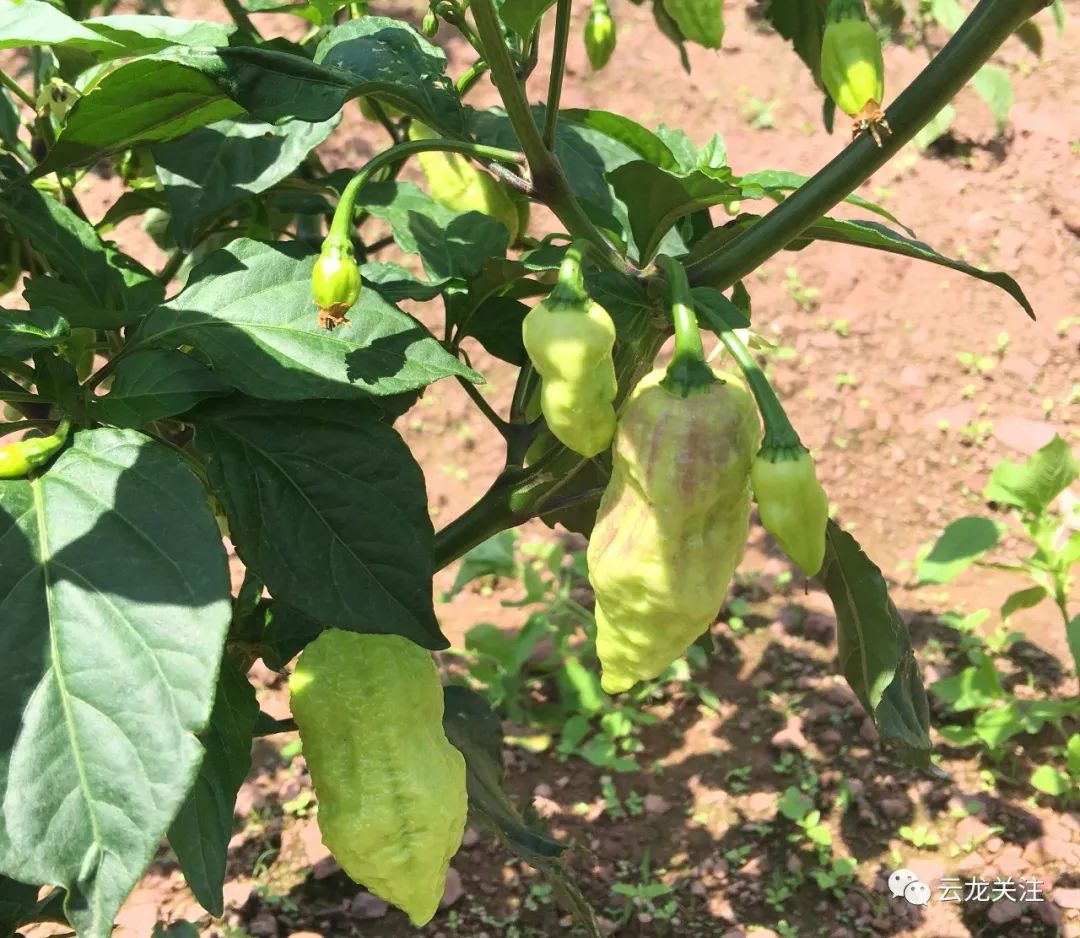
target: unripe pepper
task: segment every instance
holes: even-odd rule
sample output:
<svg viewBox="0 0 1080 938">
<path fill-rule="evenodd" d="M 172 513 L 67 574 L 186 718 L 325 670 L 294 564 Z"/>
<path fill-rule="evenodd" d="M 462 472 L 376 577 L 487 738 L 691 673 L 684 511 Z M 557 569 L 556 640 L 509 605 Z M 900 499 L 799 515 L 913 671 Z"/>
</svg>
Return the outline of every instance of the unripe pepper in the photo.
<svg viewBox="0 0 1080 938">
<path fill-rule="evenodd" d="M 759 435 L 756 407 L 740 381 L 730 374 L 714 373 L 716 380 L 685 396 L 667 388 L 668 372 L 656 369 L 641 380 L 629 396 L 622 411 L 614 444 L 612 475 L 601 501 L 587 553 L 590 579 L 596 596 L 596 645 L 603 672 L 601 685 L 609 694 L 626 690 L 637 682 L 658 676 L 712 623 L 725 598 L 731 576 L 742 557 L 748 534 L 750 501 L 749 472 Z"/>
<path fill-rule="evenodd" d="M 427 181 L 429 193 L 434 200 L 445 207 L 458 212 L 476 211 L 490 216 L 501 222 L 510 232 L 509 244 L 514 245 L 527 228 L 529 219 L 529 201 L 486 172 L 478 168 L 466 157 L 456 153 L 439 151 L 428 151 L 417 154 L 417 158 Z M 414 119 L 409 128 L 409 140 L 433 140 L 437 135 L 429 128 Z"/>
<path fill-rule="evenodd" d="M 318 799 L 318 821 L 324 842 L 344 871 L 371 892 L 406 912 L 414 925 L 421 926 L 432 918 L 443 894 L 449 861 L 461 845 L 467 811 L 466 772 L 463 755 L 447 740 L 443 728 L 443 691 L 431 654 L 402 637 L 327 629 L 303 650 L 290 681 L 292 712 L 300 731 L 304 755 Z"/>
<path fill-rule="evenodd" d="M 64 420 L 59 425 L 55 433 L 49 436 L 26 439 L 0 446 L 0 479 L 9 479 L 24 478 L 31 470 L 39 468 L 49 462 L 66 441 L 70 426 L 68 421 Z"/>
<path fill-rule="evenodd" d="M 361 277 L 351 244 L 347 240 L 331 235 L 324 241 L 320 255 L 316 261 L 312 274 L 312 294 L 319 311 L 319 324 L 329 330 L 349 321 L 344 314 L 358 301 L 361 290 Z"/>
<path fill-rule="evenodd" d="M 584 40 L 587 56 L 592 68 L 599 71 L 607 64 L 616 47 L 616 32 L 615 23 L 605 0 L 593 0 L 585 26 Z"/>
<path fill-rule="evenodd" d="M 788 556 L 809 576 L 817 574 L 823 564 L 828 516 L 828 497 L 817 478 L 814 460 L 807 449 L 802 446 L 768 451 L 764 448 L 755 458 L 751 470 L 751 483 L 758 505 L 761 522 Z"/>
<path fill-rule="evenodd" d="M 541 409 L 551 433 L 573 451 L 588 457 L 596 456 L 610 445 L 616 426 L 614 403 L 618 388 L 612 355 L 616 334 L 615 325 L 606 310 L 587 295 L 581 270 L 581 249 L 574 244 L 567 251 L 555 289 L 526 315 L 522 325 L 522 338 L 532 363 L 542 378 Z"/>
<path fill-rule="evenodd" d="M 882 107 L 884 96 L 884 63 L 880 44 L 875 31 L 867 19 L 862 0 L 832 0 L 826 12 L 826 27 L 822 38 L 820 72 L 825 88 L 838 108 L 855 119 L 852 136 L 867 128 L 877 144 L 881 145 L 878 128 L 890 131 Z"/>
</svg>

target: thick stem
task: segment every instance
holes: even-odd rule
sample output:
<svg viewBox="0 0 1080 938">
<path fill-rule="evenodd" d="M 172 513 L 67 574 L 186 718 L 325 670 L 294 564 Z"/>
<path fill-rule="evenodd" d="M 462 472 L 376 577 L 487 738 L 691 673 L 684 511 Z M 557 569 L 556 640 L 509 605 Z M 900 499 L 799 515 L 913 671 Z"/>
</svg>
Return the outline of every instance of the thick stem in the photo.
<svg viewBox="0 0 1080 938">
<path fill-rule="evenodd" d="M 878 146 L 865 133 L 753 227 L 687 268 L 691 283 L 725 289 L 754 270 L 862 184 L 916 135 L 963 87 L 994 52 L 1022 23 L 1048 4 L 1043 0 L 981 0 L 955 35 L 889 108 L 886 115 L 893 133 Z"/>
<path fill-rule="evenodd" d="M 683 397 L 706 388 L 717 380 L 704 359 L 704 350 L 693 304 L 693 298 L 684 268 L 679 262 L 663 254 L 656 261 L 667 277 L 671 311 L 675 332 L 675 346 L 672 359 L 668 367 L 666 376 L 661 383 L 665 388 Z"/>
<path fill-rule="evenodd" d="M 548 150 L 552 150 L 554 143 L 565 68 L 565 64 L 571 21 L 572 0 L 558 0 L 557 4 L 556 21 L 553 45 L 553 57 L 550 72 L 543 141 Z"/>
</svg>

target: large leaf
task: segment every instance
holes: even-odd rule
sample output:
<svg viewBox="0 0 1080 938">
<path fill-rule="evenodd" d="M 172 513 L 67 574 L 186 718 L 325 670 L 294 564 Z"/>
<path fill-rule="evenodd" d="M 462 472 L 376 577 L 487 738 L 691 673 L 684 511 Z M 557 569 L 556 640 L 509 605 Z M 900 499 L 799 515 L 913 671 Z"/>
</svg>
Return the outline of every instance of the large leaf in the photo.
<svg viewBox="0 0 1080 938">
<path fill-rule="evenodd" d="M 102 429 L 78 432 L 71 447 L 38 480 L 0 482 L 0 649 L 8 664 L 0 700 L 0 790 L 0 872 L 24 881 L 59 885 L 67 890 L 66 913 L 83 937 L 107 938 L 119 905 L 144 871 L 194 778 L 203 754 L 195 735 L 206 725 L 231 608 L 226 554 L 202 487 L 174 453 L 137 432 Z"/>
<path fill-rule="evenodd" d="M 163 349 L 147 349 L 122 358 L 116 368 L 113 384 L 108 394 L 91 402 L 91 412 L 96 421 L 122 427 L 137 429 L 150 422 L 183 413 L 207 398 L 227 394 L 232 389 L 203 363 L 178 351 Z"/>
<path fill-rule="evenodd" d="M 629 118 L 613 112 L 594 109 L 568 109 L 559 111 L 560 120 L 565 120 L 598 132 L 626 146 L 644 160 L 662 169 L 674 171 L 681 167 L 676 156 L 662 138 Z M 689 169 L 699 168 L 695 165 Z"/>
<path fill-rule="evenodd" d="M 70 334 L 70 324 L 53 308 L 43 308 L 28 310 L 10 310 L 0 307 L 0 356 L 22 360 L 35 351 L 56 346 L 65 341 Z"/>
<path fill-rule="evenodd" d="M 1019 464 L 1004 459 L 995 468 L 983 494 L 987 500 L 1017 507 L 1037 515 L 1042 513 L 1057 496 L 1074 482 L 1080 473 L 1080 466 L 1069 447 L 1061 437 L 1055 434 L 1054 438 L 1030 457 L 1027 462 Z"/>
<path fill-rule="evenodd" d="M 104 77 L 92 92 L 80 98 L 73 107 L 53 147 L 31 175 L 37 177 L 71 166 L 91 164 L 105 156 L 136 146 L 171 140 L 199 127 L 240 114 L 244 110 L 224 95 L 216 83 L 207 75 L 178 63 L 153 59 L 140 59 L 121 66 Z"/>
<path fill-rule="evenodd" d="M 819 76 L 822 38 L 824 33 L 826 0 L 770 0 L 764 12 L 766 18 L 783 38 L 791 42 L 794 49 L 820 85 Z"/>
<path fill-rule="evenodd" d="M 365 186 L 358 195 L 358 204 L 373 216 L 388 223 L 397 244 L 404 252 L 419 255 L 429 276 L 437 280 L 452 278 L 471 279 L 476 276 L 489 258 L 502 258 L 506 253 L 509 236 L 505 225 L 490 216 L 477 212 L 460 213 L 444 207 L 411 182 L 380 182 Z"/>
<path fill-rule="evenodd" d="M 423 476 L 404 441 L 380 419 L 379 411 L 351 402 L 332 401 L 277 403 L 240 399 L 205 404 L 191 418 L 197 425 L 196 446 L 208 456 L 208 475 L 226 507 L 231 534 L 241 559 L 264 582 L 273 596 L 323 624 L 359 631 L 400 634 L 428 648 L 446 648 L 432 609 L 433 528 L 428 514 Z"/>
<path fill-rule="evenodd" d="M 137 329 L 129 350 L 190 344 L 202 351 L 220 378 L 249 395 L 271 399 L 354 398 L 416 390 L 446 376 L 458 375 L 477 382 L 481 377 L 451 356 L 421 324 L 385 301 L 375 289 L 364 290 L 349 316 L 351 322 L 329 331 L 319 326 L 310 293 L 310 277 L 316 256 L 299 244 L 268 244 L 242 239 L 213 254 L 194 270 L 188 288 L 152 313 Z"/>
<path fill-rule="evenodd" d="M 8 182 L 0 195 L 0 216 L 25 238 L 50 268 L 51 275 L 32 278 L 23 293 L 32 307 L 56 307 L 72 326 L 111 328 L 132 323 L 163 298 L 163 286 L 140 265 L 102 240 L 92 226 L 64 205 L 22 181 Z M 10 171 L 14 164 L 6 159 L 0 161 L 0 170 Z"/>
<path fill-rule="evenodd" d="M 116 14 L 90 18 L 83 21 L 82 25 L 117 44 L 125 56 L 145 55 L 174 46 L 214 47 L 227 46 L 238 29 L 235 25 L 157 15 Z"/>
<path fill-rule="evenodd" d="M 226 870 L 227 849 L 233 830 L 233 819 L 236 795 L 250 768 L 252 736 L 259 710 L 254 688 L 234 664 L 226 660 L 222 667 L 210 723 L 200 737 L 205 753 L 197 778 L 169 830 L 169 842 L 179 861 L 187 883 L 202 906 L 215 917 L 223 914 L 222 886 Z"/>
<path fill-rule="evenodd" d="M 118 44 L 88 28 L 44 0 L 0 0 L 0 49 L 42 45 L 67 45 L 93 52 L 123 51 Z"/>
<path fill-rule="evenodd" d="M 664 236 L 679 218 L 716 204 L 740 199 L 746 196 L 744 189 L 732 176 L 729 170 L 716 170 L 709 173 L 697 171 L 681 176 L 667 172 L 645 161 L 639 160 L 622 165 L 607 174 L 618 198 L 626 204 L 635 243 L 638 247 L 639 260 L 644 263 L 652 258 Z"/>
<path fill-rule="evenodd" d="M 289 176 L 304 160 L 312 149 L 322 143 L 338 124 L 339 116 L 320 123 L 295 122 L 279 127 L 259 122 L 224 121 L 197 129 L 178 140 L 153 147 L 153 155 L 170 209 L 172 233 L 178 247 L 186 252 L 191 250 L 197 225 L 229 206 L 264 191 Z"/>
<path fill-rule="evenodd" d="M 464 112 L 454 86 L 445 73 L 446 55 L 406 24 L 388 17 L 366 16 L 334 28 L 321 42 L 312 61 L 299 55 L 268 48 L 235 47 L 209 50 L 175 49 L 161 55 L 197 70 L 214 82 L 221 95 L 227 95 L 257 119 L 275 123 L 290 119 L 320 122 L 331 118 L 352 97 L 373 94 L 441 132 L 460 136 L 464 131 Z"/>
<path fill-rule="evenodd" d="M 930 749 L 928 704 L 907 629 L 889 595 L 885 581 L 878 567 L 872 563 L 852 537 L 830 520 L 827 531 L 825 561 L 819 577 L 830 597 L 836 613 L 840 669 L 883 737 L 900 743 L 906 759 L 923 767 L 929 764 Z"/>
<path fill-rule="evenodd" d="M 499 7 L 499 14 L 503 22 L 526 42 L 531 39 L 533 30 L 544 14 L 553 4 L 556 0 L 504 0 Z"/>
<path fill-rule="evenodd" d="M 717 49 L 721 47 L 725 29 L 723 17 L 723 0 L 663 0 L 665 10 L 675 23 L 685 40 L 690 41 L 709 49 Z"/>
<path fill-rule="evenodd" d="M 917 580 L 924 584 L 944 584 L 953 580 L 986 552 L 996 545 L 1002 532 L 998 524 L 987 518 L 976 516 L 969 516 L 955 520 L 949 524 L 929 553 L 918 565 Z"/>
</svg>

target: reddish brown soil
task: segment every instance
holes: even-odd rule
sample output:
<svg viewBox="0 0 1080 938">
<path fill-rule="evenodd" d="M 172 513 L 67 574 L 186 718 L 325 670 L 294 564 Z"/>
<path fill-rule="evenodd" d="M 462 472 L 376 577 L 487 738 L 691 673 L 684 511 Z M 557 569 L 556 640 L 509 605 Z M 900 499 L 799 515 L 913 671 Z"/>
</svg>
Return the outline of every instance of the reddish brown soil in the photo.
<svg viewBox="0 0 1080 938">
<path fill-rule="evenodd" d="M 642 734 L 641 772 L 613 776 L 619 796 L 645 795 L 641 816 L 618 817 L 603 806 L 601 771 L 582 760 L 508 747 L 509 786 L 522 805 L 533 799 L 555 834 L 577 845 L 566 866 L 612 933 L 631 935 L 1029 936 L 1079 933 L 1080 816 L 1032 794 L 1023 781 L 1051 739 L 1024 740 L 990 785 L 976 751 L 943 749 L 950 780 L 935 780 L 902 768 L 878 746 L 858 707 L 833 681 L 835 650 L 828 599 L 818 589 L 777 583 L 787 564 L 756 529 L 739 580 L 745 629 L 716 626 L 717 651 L 696 679 L 719 697 L 718 712 L 675 685 L 647 705 L 662 721 Z M 1037 308 L 1036 324 L 998 289 L 928 264 L 823 244 L 776 257 L 752 277 L 755 328 L 783 349 L 769 368 L 803 440 L 813 447 L 836 513 L 896 585 L 894 595 L 934 676 L 944 673 L 949 634 L 934 618 L 947 609 L 993 608 L 1020 583 L 1007 575 L 973 571 L 944 591 L 907 588 L 915 553 L 955 517 L 984 508 L 977 494 L 997 460 L 1023 458 L 1058 432 L 1080 447 L 1080 53 L 1079 4 L 1071 1 L 1072 28 L 1058 39 L 1045 17 L 1046 50 L 1041 63 L 1014 41 L 1000 54 L 1017 90 L 1011 123 L 1001 139 L 975 93 L 963 92 L 953 136 L 928 154 L 908 148 L 863 188 L 941 252 L 1014 274 Z M 606 72 L 590 75 L 579 39 L 585 5 L 576 14 L 564 106 L 616 109 L 646 123 L 685 127 L 700 144 L 715 130 L 724 137 L 736 172 L 775 167 L 811 174 L 844 145 L 845 133 L 827 136 L 818 122 L 819 100 L 801 63 L 754 21 L 752 4 L 728 1 L 726 47 L 718 54 L 691 48 L 693 75 L 683 76 L 673 47 L 655 32 L 647 8 L 616 5 L 620 47 Z M 209 921 L 164 855 L 124 907 L 120 935 L 147 937 L 156 920 L 197 919 L 206 936 L 402 936 L 420 933 L 336 872 L 303 805 L 282 818 L 281 805 L 299 797 L 308 781 L 301 760 L 282 757 L 279 737 L 256 746 L 257 767 L 241 794 L 223 922 Z M 451 904 L 421 933 L 445 936 L 544 936 L 571 932 L 570 923 L 536 874 L 479 830 L 457 857 Z M 424 468 L 437 527 L 457 515 L 482 493 L 503 461 L 500 442 L 456 385 L 445 381 L 431 388 L 400 426 Z M 787 898 L 766 892 L 813 862 L 806 849 L 788 842 L 795 827 L 775 814 L 775 795 L 808 778 L 833 834 L 835 855 L 855 857 L 860 888 L 838 898 L 805 881 Z M 937 901 L 921 910 L 889 897 L 883 879 L 900 860 L 924 876 L 1038 877 L 1060 899 L 1021 907 Z M 1061 622 L 1046 605 L 1013 620 L 1026 635 L 1040 690 L 1059 698 L 1076 695 Z M 479 621 L 518 629 L 525 613 L 500 604 L 520 594 L 520 583 L 470 588 L 437 610 L 455 647 Z M 630 909 L 613 884 L 642 882 L 669 884 L 679 910 L 673 920 Z M 353 113 L 331 141 L 333 163 L 356 166 L 383 141 Z M 474 362 L 487 377 L 491 402 L 506 406 L 513 370 L 478 350 Z M 893 90 L 920 69 L 925 53 L 894 46 L 887 53 Z M 288 712 L 280 676 L 257 671 L 264 707 L 277 716 Z M 178 15 L 221 19 L 221 9 L 209 0 L 180 0 L 167 6 Z M 897 835 L 902 824 L 936 831 L 940 847 L 917 849 Z M 771 739 L 785 727 L 798 743 L 788 766 Z M 959 352 L 992 357 L 993 368 L 976 375 L 958 359 Z M 258 17 L 267 32 L 291 30 L 288 17 Z M 442 30 L 456 69 L 463 67 L 461 42 Z M 525 541 L 553 536 L 542 524 L 524 527 Z M 846 814 L 835 807 L 845 780 L 853 798 Z M 496 103 L 486 81 L 476 90 L 475 104 Z M 452 569 L 437 578 L 436 596 L 452 582 Z M 530 94 L 542 97 L 543 60 Z M 548 218 L 538 210 L 532 231 L 541 231 Z M 415 311 L 434 326 L 437 309 Z"/>
</svg>

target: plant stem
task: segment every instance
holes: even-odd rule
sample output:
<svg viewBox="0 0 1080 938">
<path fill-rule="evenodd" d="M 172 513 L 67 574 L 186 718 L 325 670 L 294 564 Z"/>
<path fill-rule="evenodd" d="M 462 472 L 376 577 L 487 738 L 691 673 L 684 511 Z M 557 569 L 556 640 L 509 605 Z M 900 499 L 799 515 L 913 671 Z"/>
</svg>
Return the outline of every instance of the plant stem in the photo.
<svg viewBox="0 0 1080 938">
<path fill-rule="evenodd" d="M 961 28 L 889 108 L 886 115 L 893 132 L 879 147 L 864 133 L 807 182 L 750 229 L 688 267 L 690 283 L 725 289 L 753 271 L 858 187 L 890 159 L 959 92 L 991 55 L 1021 24 L 1048 4 L 1043 0 L 981 0 Z"/>
<path fill-rule="evenodd" d="M 543 141 L 547 149 L 551 150 L 554 145 L 565 67 L 565 63 L 570 27 L 572 0 L 557 0 L 556 24 L 553 45 L 553 56 L 550 73 Z"/>
<path fill-rule="evenodd" d="M 492 0 L 473 0 L 471 7 L 482 44 L 482 53 L 491 68 L 492 78 L 526 158 L 536 197 L 553 211 L 573 237 L 588 239 L 598 250 L 598 255 L 608 268 L 628 274 L 635 273 L 626 260 L 613 247 L 586 214 L 572 193 L 558 160 L 545 144 L 536 123 L 503 38 Z"/>
<path fill-rule="evenodd" d="M 680 262 L 662 254 L 657 260 L 657 264 L 667 276 L 670 304 L 676 339 L 673 356 L 661 385 L 673 393 L 686 397 L 715 383 L 717 379 L 704 360 L 704 351 L 693 303 L 693 298 L 684 268 Z"/>
<path fill-rule="evenodd" d="M 441 151 L 461 153 L 478 158 L 516 165 L 521 164 L 521 154 L 514 151 L 482 145 L 468 141 L 435 138 L 402 142 L 376 155 L 351 179 L 342 193 L 326 240 L 344 241 L 351 244 L 354 208 L 359 191 L 374 174 L 388 165 L 399 163 L 415 153 L 431 151 Z"/>
<path fill-rule="evenodd" d="M 506 437 L 509 427 L 508 423 L 499 416 L 485 399 L 473 383 L 459 375 L 457 380 L 473 402 L 485 417 L 502 436 Z"/>
<path fill-rule="evenodd" d="M 478 59 L 475 63 L 466 70 L 457 80 L 455 84 L 459 97 L 463 97 L 475 84 L 479 79 L 488 69 L 487 63 L 482 59 Z"/>
<path fill-rule="evenodd" d="M 6 70 L 0 69 L 0 84 L 3 84 L 9 91 L 23 102 L 32 111 L 36 113 L 36 104 L 33 97 L 20 86 L 13 77 L 7 74 Z"/>
<path fill-rule="evenodd" d="M 761 451 L 765 453 L 772 453 L 778 450 L 806 450 L 764 373 L 744 343 L 734 330 L 726 329 L 719 332 L 720 339 L 741 369 L 756 400 L 765 428 Z"/>
</svg>

